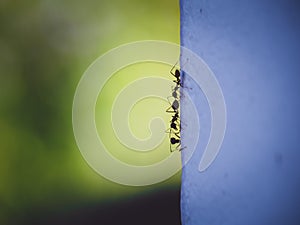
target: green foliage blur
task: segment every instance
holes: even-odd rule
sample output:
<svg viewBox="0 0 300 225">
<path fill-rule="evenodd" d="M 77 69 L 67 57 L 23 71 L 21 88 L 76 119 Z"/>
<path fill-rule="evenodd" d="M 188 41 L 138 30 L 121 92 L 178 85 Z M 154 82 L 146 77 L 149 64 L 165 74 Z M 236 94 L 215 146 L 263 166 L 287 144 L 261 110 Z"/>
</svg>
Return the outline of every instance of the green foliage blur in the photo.
<svg viewBox="0 0 300 225">
<path fill-rule="evenodd" d="M 9 224 L 11 218 L 21 216 L 34 208 L 64 208 L 76 204 L 87 203 L 110 199 L 117 199 L 121 196 L 128 195 L 143 191 L 151 190 L 151 187 L 139 188 L 125 187 L 108 181 L 96 174 L 87 164 L 82 157 L 76 145 L 72 129 L 72 106 L 73 96 L 77 85 L 82 75 L 91 62 L 110 49 L 129 42 L 147 39 L 154 39 L 165 40 L 179 43 L 179 2 L 170 0 L 130 0 L 126 1 L 118 0 L 89 0 L 85 1 L 55 0 L 36 0 L 18 1 L 0 0 L 0 139 L 0 224 Z M 157 186 L 178 183 L 178 176 Z"/>
</svg>

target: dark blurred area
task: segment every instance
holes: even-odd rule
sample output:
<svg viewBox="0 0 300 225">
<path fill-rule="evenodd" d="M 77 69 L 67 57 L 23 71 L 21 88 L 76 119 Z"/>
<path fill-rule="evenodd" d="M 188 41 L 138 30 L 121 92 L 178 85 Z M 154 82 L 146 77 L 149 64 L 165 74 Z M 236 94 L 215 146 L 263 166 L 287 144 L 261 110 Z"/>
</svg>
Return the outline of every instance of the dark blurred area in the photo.
<svg viewBox="0 0 300 225">
<path fill-rule="evenodd" d="M 179 210 L 180 189 L 168 189 L 157 191 L 154 193 L 129 199 L 124 201 L 112 203 L 110 202 L 98 204 L 93 204 L 73 206 L 73 208 L 68 210 L 48 209 L 34 209 L 25 216 L 21 221 L 15 221 L 19 224 L 37 224 L 46 225 L 50 224 L 65 225 L 83 225 L 87 224 L 91 225 L 98 224 L 129 224 L 134 225 L 143 224 L 147 225 L 154 224 L 170 224 L 175 225 L 180 224 L 180 208 Z"/>
<path fill-rule="evenodd" d="M 129 2 L 117 1 L 52 1 L 44 1 L 32 0 L 19 2 L 4 0 L 0 2 L 0 150 L 0 224 L 120 224 L 136 224 L 143 218 L 142 224 L 179 224 L 179 189 L 178 176 L 156 186 L 144 188 L 132 188 L 114 184 L 95 174 L 82 157 L 76 145 L 72 130 L 72 102 L 77 83 L 85 70 L 91 62 L 106 51 L 126 42 L 144 39 L 160 39 L 178 41 L 178 25 L 179 21 L 178 6 L 170 1 L 133 1 Z"/>
</svg>

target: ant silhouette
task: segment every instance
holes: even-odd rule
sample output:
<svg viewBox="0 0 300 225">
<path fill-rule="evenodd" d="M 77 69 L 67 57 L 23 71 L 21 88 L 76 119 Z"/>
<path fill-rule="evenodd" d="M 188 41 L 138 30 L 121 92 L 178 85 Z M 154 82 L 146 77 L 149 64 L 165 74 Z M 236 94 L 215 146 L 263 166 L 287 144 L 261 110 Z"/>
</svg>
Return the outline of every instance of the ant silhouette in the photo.
<svg viewBox="0 0 300 225">
<path fill-rule="evenodd" d="M 180 151 L 186 147 L 182 148 L 181 149 L 181 145 L 180 132 L 181 128 L 179 112 L 180 102 L 180 87 L 182 87 L 181 79 L 180 78 L 180 74 L 181 74 L 179 69 L 175 69 L 175 72 L 173 72 L 174 69 L 178 62 L 172 67 L 171 71 L 170 69 L 170 74 L 174 76 L 175 78 L 172 82 L 176 83 L 175 87 L 171 87 L 172 96 L 167 97 L 170 107 L 165 111 L 168 113 L 174 113 L 170 121 L 170 128 L 165 133 L 169 133 L 170 145 L 170 152 L 173 152 L 177 150 Z M 174 98 L 171 102 L 170 98 Z"/>
</svg>

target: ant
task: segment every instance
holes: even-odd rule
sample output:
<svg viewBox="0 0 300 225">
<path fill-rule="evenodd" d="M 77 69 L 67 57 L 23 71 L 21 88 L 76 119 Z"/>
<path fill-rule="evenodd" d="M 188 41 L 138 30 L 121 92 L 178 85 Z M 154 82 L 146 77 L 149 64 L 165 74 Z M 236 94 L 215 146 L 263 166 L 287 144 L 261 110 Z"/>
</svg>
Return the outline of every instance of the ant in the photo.
<svg viewBox="0 0 300 225">
<path fill-rule="evenodd" d="M 179 97 L 180 93 L 180 87 L 182 87 L 182 85 L 180 77 L 180 70 L 176 69 L 174 73 L 173 71 L 174 69 L 177 64 L 177 62 L 172 68 L 170 71 L 171 75 L 172 75 L 176 78 L 172 81 L 177 84 L 176 85 L 176 86 L 171 88 L 172 94 L 172 96 L 167 97 L 170 107 L 165 111 L 168 113 L 174 113 L 174 115 L 172 115 L 172 119 L 170 121 L 170 128 L 165 132 L 169 133 L 170 145 L 170 152 L 174 152 L 176 150 L 180 151 L 185 148 L 181 148 L 180 132 L 181 128 L 180 123 L 179 109 L 180 99 Z M 175 99 L 172 101 L 170 101 L 170 97 L 171 98 Z"/>
</svg>

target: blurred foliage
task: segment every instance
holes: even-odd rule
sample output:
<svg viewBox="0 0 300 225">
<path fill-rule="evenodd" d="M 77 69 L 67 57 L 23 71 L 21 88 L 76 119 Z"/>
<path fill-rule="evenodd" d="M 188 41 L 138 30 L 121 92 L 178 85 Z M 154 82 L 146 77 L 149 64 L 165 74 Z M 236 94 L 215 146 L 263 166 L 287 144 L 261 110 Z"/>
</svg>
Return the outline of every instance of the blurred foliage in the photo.
<svg viewBox="0 0 300 225">
<path fill-rule="evenodd" d="M 64 207 L 73 203 L 96 201 L 107 198 L 114 199 L 121 195 L 133 193 L 143 190 L 150 190 L 150 187 L 138 188 L 130 188 L 112 183 L 102 178 L 93 171 L 82 158 L 74 139 L 72 129 L 72 102 L 77 83 L 85 70 L 92 61 L 105 52 L 118 45 L 133 41 L 147 39 L 160 39 L 179 43 L 179 2 L 169 0 L 155 0 L 149 1 L 131 0 L 97 1 L 43 0 L 13 1 L 4 0 L 0 1 L 0 25 L 1 29 L 0 44 L 0 198 L 0 224 L 9 224 L 10 218 L 20 216 L 25 213 L 27 209 L 38 207 Z M 178 177 L 157 186 L 178 182 Z"/>
<path fill-rule="evenodd" d="M 116 72 L 106 83 L 98 97 L 95 111 L 96 123 L 98 133 L 107 149 L 112 155 L 123 162 L 133 165 L 145 166 L 160 162 L 170 156 L 169 141 L 165 132 L 168 128 L 171 115 L 164 111 L 170 106 L 165 96 L 160 96 L 163 98 L 153 97 L 148 97 L 138 100 L 131 109 L 128 117 L 128 124 L 133 136 L 140 140 L 149 140 L 152 136 L 165 137 L 161 144 L 159 141 L 150 144 L 158 144 L 152 151 L 132 151 L 125 146 L 128 142 L 121 143 L 112 125 L 113 116 L 111 114 L 113 107 L 121 112 L 123 120 L 127 120 L 126 109 L 130 110 L 130 106 L 126 104 L 120 106 L 115 102 L 122 90 L 126 90 L 130 84 L 146 78 L 156 78 L 170 80 L 170 65 L 154 62 L 144 62 L 130 65 Z M 154 128 L 155 124 L 152 120 L 156 118 L 163 120 L 155 122 L 163 122 L 165 126 L 163 130 L 158 127 Z M 147 91 L 167 87 L 161 86 L 156 81 L 155 86 L 149 87 Z M 140 87 L 134 89 L 134 95 L 129 98 L 134 100 L 135 96 L 139 96 L 136 92 L 141 93 Z M 171 87 L 168 87 L 167 91 L 171 91 Z M 145 143 L 143 148 L 147 149 Z M 105 102 L 105 107 L 102 106 Z M 116 128 L 119 125 L 115 124 Z"/>
</svg>

